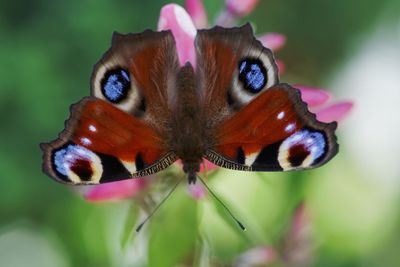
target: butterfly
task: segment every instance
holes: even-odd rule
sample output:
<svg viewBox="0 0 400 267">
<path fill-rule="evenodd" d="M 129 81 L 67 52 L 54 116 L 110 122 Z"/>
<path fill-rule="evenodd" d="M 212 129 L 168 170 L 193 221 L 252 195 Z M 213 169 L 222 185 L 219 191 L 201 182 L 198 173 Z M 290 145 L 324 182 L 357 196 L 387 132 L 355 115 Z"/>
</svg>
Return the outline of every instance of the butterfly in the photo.
<svg viewBox="0 0 400 267">
<path fill-rule="evenodd" d="M 247 24 L 241 27 L 231 28 L 216 27 L 198 31 L 195 42 L 197 64 L 180 66 L 174 39 L 170 31 L 156 32 L 149 30 L 136 34 L 113 34 L 111 47 L 95 65 L 91 79 L 91 94 L 72 106 L 70 117 L 56 140 L 41 145 L 43 152 L 43 169 L 46 174 L 60 182 L 70 184 L 95 184 L 146 176 L 161 171 L 180 159 L 189 182 L 194 184 L 204 158 L 223 168 L 245 171 L 285 171 L 315 168 L 329 161 L 338 151 L 335 133 L 337 122 L 327 123 L 318 122 L 301 99 L 299 90 L 279 81 L 277 66 L 271 51 L 263 46 L 254 36 L 251 25 Z"/>
</svg>

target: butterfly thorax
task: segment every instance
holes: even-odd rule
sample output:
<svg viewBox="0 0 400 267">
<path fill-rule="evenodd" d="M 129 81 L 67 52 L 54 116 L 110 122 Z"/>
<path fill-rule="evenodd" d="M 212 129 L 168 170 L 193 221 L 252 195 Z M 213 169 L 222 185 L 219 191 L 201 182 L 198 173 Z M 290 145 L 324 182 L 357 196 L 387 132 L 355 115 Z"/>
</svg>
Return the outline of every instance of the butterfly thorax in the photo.
<svg viewBox="0 0 400 267">
<path fill-rule="evenodd" d="M 196 179 L 196 173 L 199 171 L 201 162 L 206 150 L 208 137 L 206 137 L 204 113 L 200 107 L 199 96 L 195 84 L 194 72 L 191 65 L 187 63 L 178 74 L 178 80 L 175 106 L 173 116 L 174 116 L 172 138 L 170 145 L 182 162 L 184 172 L 188 174 L 189 183 L 195 183 Z"/>
</svg>

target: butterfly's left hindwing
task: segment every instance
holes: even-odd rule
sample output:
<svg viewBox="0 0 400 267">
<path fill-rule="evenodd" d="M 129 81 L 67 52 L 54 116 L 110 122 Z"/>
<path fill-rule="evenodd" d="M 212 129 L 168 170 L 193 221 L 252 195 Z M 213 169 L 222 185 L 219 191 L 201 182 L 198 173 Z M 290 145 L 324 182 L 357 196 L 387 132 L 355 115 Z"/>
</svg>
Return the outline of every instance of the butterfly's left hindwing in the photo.
<svg viewBox="0 0 400 267">
<path fill-rule="evenodd" d="M 142 121 L 99 99 L 87 97 L 71 108 L 71 117 L 66 124 L 66 129 L 60 134 L 59 139 L 47 144 L 41 144 L 44 151 L 44 171 L 50 176 L 61 182 L 75 184 L 95 184 L 148 175 L 160 171 L 174 162 L 176 158 L 174 154 L 165 150 L 164 142 L 155 129 L 150 128 Z"/>
<path fill-rule="evenodd" d="M 215 133 L 215 146 L 207 152 L 207 159 L 220 166 L 233 169 L 253 171 L 280 171 L 308 169 L 322 165 L 333 157 L 338 152 L 338 146 L 334 132 L 337 123 L 323 123 L 316 120 L 315 115 L 309 112 L 305 103 L 301 100 L 299 91 L 286 84 L 280 84 L 265 91 L 250 103 L 218 126 Z"/>
</svg>

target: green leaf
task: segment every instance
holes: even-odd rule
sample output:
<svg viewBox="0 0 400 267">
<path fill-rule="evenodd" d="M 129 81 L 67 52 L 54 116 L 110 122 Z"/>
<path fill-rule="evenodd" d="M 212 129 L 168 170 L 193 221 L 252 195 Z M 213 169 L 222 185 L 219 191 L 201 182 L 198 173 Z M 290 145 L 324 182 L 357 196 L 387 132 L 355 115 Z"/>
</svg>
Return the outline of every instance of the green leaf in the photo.
<svg viewBox="0 0 400 267">
<path fill-rule="evenodd" d="M 176 266 L 181 262 L 188 259 L 192 259 L 196 241 L 198 234 L 198 217 L 197 212 L 198 206 L 196 201 L 188 195 L 181 186 L 172 197 L 168 201 L 164 207 L 160 210 L 160 214 L 153 218 L 150 227 L 149 254 L 149 266 L 165 267 Z"/>
</svg>

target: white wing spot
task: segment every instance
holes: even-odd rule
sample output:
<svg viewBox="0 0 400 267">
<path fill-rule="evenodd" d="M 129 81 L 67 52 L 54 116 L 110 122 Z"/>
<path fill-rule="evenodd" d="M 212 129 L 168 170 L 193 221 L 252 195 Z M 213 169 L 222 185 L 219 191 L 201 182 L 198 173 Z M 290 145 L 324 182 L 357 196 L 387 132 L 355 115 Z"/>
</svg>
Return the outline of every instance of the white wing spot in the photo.
<svg viewBox="0 0 400 267">
<path fill-rule="evenodd" d="M 279 120 L 283 119 L 284 115 L 285 117 L 285 112 L 284 111 L 280 111 L 282 112 L 278 113 L 277 118 Z"/>
<path fill-rule="evenodd" d="M 93 125 L 89 125 L 89 130 L 92 132 L 96 132 L 97 130 L 97 128 Z"/>
<path fill-rule="evenodd" d="M 82 137 L 80 140 L 82 144 L 88 146 L 92 144 L 91 140 L 85 137 Z"/>
<path fill-rule="evenodd" d="M 290 132 L 294 130 L 295 126 L 295 124 L 293 123 L 288 124 L 285 128 L 285 131 L 288 132 Z"/>
<path fill-rule="evenodd" d="M 254 163 L 256 159 L 259 154 L 260 151 L 258 151 L 253 153 L 252 153 L 248 155 L 245 155 L 245 164 L 246 166 L 250 166 Z"/>
</svg>

